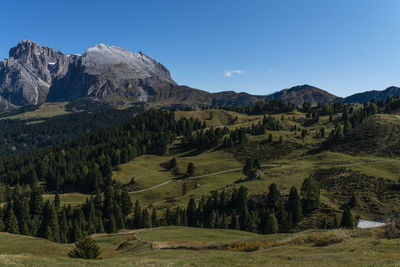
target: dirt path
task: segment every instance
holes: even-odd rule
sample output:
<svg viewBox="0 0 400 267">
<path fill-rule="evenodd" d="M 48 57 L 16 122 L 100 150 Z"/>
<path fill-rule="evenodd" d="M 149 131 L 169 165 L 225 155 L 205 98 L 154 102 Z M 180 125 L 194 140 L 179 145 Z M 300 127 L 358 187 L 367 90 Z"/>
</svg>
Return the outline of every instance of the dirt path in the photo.
<svg viewBox="0 0 400 267">
<path fill-rule="evenodd" d="M 399 160 L 394 159 L 392 160 L 382 160 L 366 162 L 359 163 L 337 164 L 333 165 L 327 164 L 313 164 L 309 166 L 314 167 L 320 167 L 324 166 L 341 167 L 350 166 L 367 165 L 380 163 L 385 162 L 394 162 Z M 213 173 L 185 178 L 186 180 L 189 179 L 197 179 L 221 174 L 226 173 L 240 171 L 243 169 L 241 168 L 232 168 L 234 169 L 230 169 Z M 177 177 L 157 185 L 147 188 L 140 190 L 128 192 L 129 194 L 133 194 L 140 193 L 152 190 L 160 187 L 172 182 L 177 181 Z M 290 164 L 268 164 L 266 165 L 261 165 L 261 167 L 279 167 L 283 166 L 290 167 L 298 167 L 298 165 Z M 400 116 L 396 115 L 399 119 L 400 119 Z"/>
</svg>

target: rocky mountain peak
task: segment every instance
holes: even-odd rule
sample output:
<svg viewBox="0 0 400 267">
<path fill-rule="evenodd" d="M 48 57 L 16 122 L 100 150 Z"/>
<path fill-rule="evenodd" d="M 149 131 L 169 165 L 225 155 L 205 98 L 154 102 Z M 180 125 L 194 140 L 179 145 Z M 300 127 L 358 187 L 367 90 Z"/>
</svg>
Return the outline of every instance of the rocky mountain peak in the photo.
<svg viewBox="0 0 400 267">
<path fill-rule="evenodd" d="M 152 77 L 174 84 L 175 84 L 170 75 L 170 72 L 163 65 L 141 52 L 132 52 L 119 47 L 102 44 L 98 44 L 86 50 L 85 54 L 82 55 L 82 63 L 87 66 L 87 71 L 96 74 L 101 74 L 105 71 L 114 71 L 114 73 L 123 72 L 131 75 L 133 74 L 140 79 L 146 79 Z"/>
<path fill-rule="evenodd" d="M 0 109 L 7 109 L 14 106 L 21 106 L 29 104 L 41 104 L 45 99 L 53 79 L 63 75 L 67 72 L 69 64 L 76 58 L 71 57 L 58 52 L 54 49 L 38 45 L 35 41 L 25 40 L 20 42 L 14 47 L 9 50 L 9 58 L 5 59 L 0 62 Z"/>
</svg>

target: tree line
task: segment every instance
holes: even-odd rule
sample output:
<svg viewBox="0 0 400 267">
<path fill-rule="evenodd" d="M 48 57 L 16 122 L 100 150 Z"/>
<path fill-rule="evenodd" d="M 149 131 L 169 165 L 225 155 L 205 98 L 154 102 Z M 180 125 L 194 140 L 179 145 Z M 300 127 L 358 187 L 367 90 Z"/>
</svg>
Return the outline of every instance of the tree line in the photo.
<svg viewBox="0 0 400 267">
<path fill-rule="evenodd" d="M 118 165 L 129 161 L 140 155 L 147 153 L 154 154 L 164 154 L 167 150 L 167 145 L 184 133 L 200 130 L 204 126 L 199 120 L 182 118 L 176 121 L 173 112 L 164 111 L 152 109 L 116 126 L 104 128 L 93 131 L 70 142 L 45 149 L 19 155 L 0 158 L 0 182 L 10 185 L 33 185 L 40 181 L 46 182 L 46 189 L 61 192 L 75 191 L 80 192 L 93 192 L 99 189 L 103 190 L 112 178 L 112 170 Z"/>
</svg>

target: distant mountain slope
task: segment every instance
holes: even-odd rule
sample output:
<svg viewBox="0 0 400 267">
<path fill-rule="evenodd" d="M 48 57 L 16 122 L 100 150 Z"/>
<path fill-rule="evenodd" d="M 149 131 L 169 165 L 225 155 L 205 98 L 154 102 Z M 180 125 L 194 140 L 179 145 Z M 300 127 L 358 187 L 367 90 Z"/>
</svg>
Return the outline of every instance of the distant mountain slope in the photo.
<svg viewBox="0 0 400 267">
<path fill-rule="evenodd" d="M 248 105 L 265 98 L 264 96 L 255 96 L 244 93 L 227 92 L 213 93 L 178 85 L 172 78 L 167 68 L 142 52 L 132 52 L 119 47 L 98 44 L 90 48 L 82 55 L 67 55 L 60 52 L 56 52 L 53 48 L 43 47 L 32 41 L 26 40 L 21 42 L 15 47 L 10 49 L 9 59 L 5 59 L 0 62 L 0 111 L 3 111 L 27 105 L 39 105 L 45 101 L 52 102 L 69 101 L 83 97 L 90 97 L 107 102 L 120 103 L 134 103 L 141 102 L 152 103 L 156 106 L 182 107 L 187 106 L 195 108 L 203 106 Z"/>
<path fill-rule="evenodd" d="M 301 85 L 279 91 L 273 94 L 267 96 L 267 99 L 281 99 L 286 101 L 295 103 L 296 105 L 300 105 L 305 101 L 310 103 L 315 104 L 319 103 L 324 104 L 336 101 L 340 101 L 340 98 L 328 92 L 323 90 L 316 87 L 305 84 L 306 85 Z"/>
<path fill-rule="evenodd" d="M 383 100 L 390 96 L 395 96 L 400 95 L 400 88 L 392 86 L 382 91 L 380 91 L 376 90 L 359 93 L 344 98 L 343 102 L 346 103 L 364 103 L 374 99 L 378 101 Z"/>
</svg>

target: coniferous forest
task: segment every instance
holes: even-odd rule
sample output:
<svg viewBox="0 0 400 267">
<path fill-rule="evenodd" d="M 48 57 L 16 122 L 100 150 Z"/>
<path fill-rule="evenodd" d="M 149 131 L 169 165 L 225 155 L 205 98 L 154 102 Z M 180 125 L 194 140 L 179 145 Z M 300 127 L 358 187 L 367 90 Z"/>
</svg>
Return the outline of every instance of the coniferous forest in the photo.
<svg viewBox="0 0 400 267">
<path fill-rule="evenodd" d="M 143 154 L 163 155 L 168 152 L 168 145 L 181 136 L 181 149 L 186 150 L 196 149 L 198 153 L 210 149 L 227 149 L 245 144 L 248 135 L 262 135 L 269 131 L 278 131 L 282 129 L 281 121 L 272 117 L 268 113 L 293 111 L 293 104 L 284 104 L 279 101 L 268 101 L 252 106 L 234 110 L 251 114 L 265 114 L 262 121 L 249 127 L 232 129 L 215 127 L 207 127 L 206 121 L 190 118 L 175 119 L 174 111 L 149 110 L 115 126 L 98 129 L 63 144 L 18 155 L 4 156 L 0 159 L 0 178 L 5 187 L 1 195 L 2 201 L 6 203 L 0 211 L 0 231 L 43 237 L 53 241 L 65 243 L 78 241 L 85 233 L 114 233 L 123 228 L 133 229 L 175 225 L 206 228 L 237 229 L 264 234 L 292 232 L 303 218 L 309 216 L 320 207 L 320 189 L 317 181 L 311 176 L 304 180 L 301 188 L 291 187 L 289 195 L 283 195 L 274 182 L 270 185 L 267 193 L 253 196 L 248 196 L 248 190 L 243 186 L 230 192 L 216 191 L 197 200 L 191 198 L 185 207 L 178 207 L 160 212 L 150 206 L 142 207 L 138 200 L 133 204 L 126 188 L 112 179 L 112 171 L 121 164 L 128 162 Z M 354 130 L 368 117 L 378 113 L 388 113 L 399 108 L 400 98 L 389 97 L 386 101 L 372 101 L 356 108 L 352 105 L 334 104 L 311 106 L 306 104 L 301 107 L 301 111 L 307 113 L 306 126 L 312 121 L 318 120 L 320 115 L 330 115 L 340 111 L 341 116 L 334 119 L 335 126 L 324 145 L 327 146 L 339 143 L 354 134 Z M 354 219 L 351 213 L 356 198 L 353 196 L 344 212 L 340 223 L 336 216 L 327 219 L 318 227 L 329 228 L 354 226 Z M 60 205 L 60 193 L 77 191 L 92 194 L 83 205 L 76 207 Z M 248 176 L 261 168 L 257 160 L 248 159 L 242 171 Z M 46 192 L 56 192 L 54 201 L 44 200 L 41 195 Z M 192 168 L 191 177 L 195 171 L 193 163 Z"/>
</svg>

